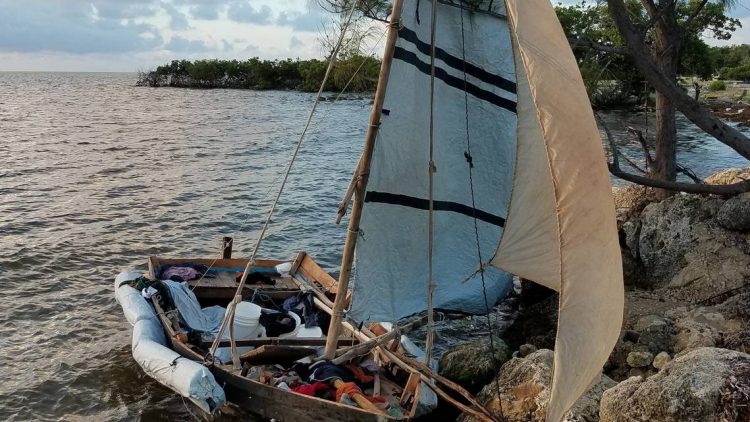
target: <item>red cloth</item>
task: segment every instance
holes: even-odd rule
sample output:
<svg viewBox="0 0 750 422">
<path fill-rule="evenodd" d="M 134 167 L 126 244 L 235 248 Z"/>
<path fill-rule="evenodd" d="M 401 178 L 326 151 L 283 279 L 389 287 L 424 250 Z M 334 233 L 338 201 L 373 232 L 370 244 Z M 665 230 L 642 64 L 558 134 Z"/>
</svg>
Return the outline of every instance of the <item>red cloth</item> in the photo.
<svg viewBox="0 0 750 422">
<path fill-rule="evenodd" d="M 311 396 L 316 396 L 320 393 L 324 393 L 332 389 L 327 383 L 317 382 L 316 383 L 304 385 L 301 385 L 292 389 L 292 391 L 303 394 Z"/>
<path fill-rule="evenodd" d="M 347 364 L 346 367 L 358 381 L 364 385 L 368 384 L 373 382 L 374 378 L 373 376 L 366 374 L 364 370 L 358 366 L 353 364 Z"/>
</svg>

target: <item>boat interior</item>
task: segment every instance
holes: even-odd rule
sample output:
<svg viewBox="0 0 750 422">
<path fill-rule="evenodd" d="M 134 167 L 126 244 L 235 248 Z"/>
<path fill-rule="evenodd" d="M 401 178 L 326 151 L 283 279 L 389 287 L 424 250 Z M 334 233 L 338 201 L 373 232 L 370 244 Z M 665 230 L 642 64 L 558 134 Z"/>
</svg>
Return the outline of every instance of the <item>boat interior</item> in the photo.
<svg viewBox="0 0 750 422">
<path fill-rule="evenodd" d="M 226 392 L 237 402 L 253 397 L 264 396 L 264 401 L 255 405 L 259 413 L 279 420 L 279 408 L 293 403 L 310 411 L 321 411 L 320 420 L 407 420 L 426 410 L 420 402 L 421 374 L 403 361 L 406 357 L 400 343 L 400 332 L 389 333 L 389 324 L 371 324 L 365 327 L 354 327 L 346 322 L 339 338 L 335 360 L 322 359 L 333 301 L 336 294 L 336 280 L 303 251 L 292 262 L 266 259 L 256 260 L 242 292 L 242 301 L 235 309 L 235 314 L 212 355 L 210 350 L 217 337 L 216 327 L 235 295 L 248 260 L 227 258 L 149 258 L 147 278 L 157 283 L 180 284 L 190 293 L 164 300 L 164 291 L 175 297 L 175 288 L 160 288 L 151 298 L 165 332 L 175 351 L 192 360 L 207 362 L 219 381 L 236 388 Z M 207 333 L 191 327 L 191 306 L 204 314 L 215 332 Z M 233 330 L 237 352 L 232 355 L 229 328 Z M 196 270 L 182 273 L 184 267 Z"/>
</svg>

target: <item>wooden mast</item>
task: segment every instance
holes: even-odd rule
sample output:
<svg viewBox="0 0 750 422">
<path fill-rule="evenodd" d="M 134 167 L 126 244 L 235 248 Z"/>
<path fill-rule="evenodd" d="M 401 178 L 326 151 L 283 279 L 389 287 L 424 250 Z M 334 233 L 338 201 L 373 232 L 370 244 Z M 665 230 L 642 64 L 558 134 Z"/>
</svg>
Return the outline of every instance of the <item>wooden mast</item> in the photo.
<svg viewBox="0 0 750 422">
<path fill-rule="evenodd" d="M 373 105 L 370 116 L 368 129 L 365 140 L 364 150 L 357 170 L 358 174 L 358 181 L 355 188 L 355 198 L 352 207 L 342 259 L 341 270 L 338 282 L 337 291 L 328 332 L 324 358 L 329 359 L 334 359 L 343 316 L 343 312 L 346 300 L 357 237 L 359 233 L 359 226 L 364 200 L 364 194 L 368 179 L 374 144 L 378 130 L 396 43 L 401 16 L 402 0 L 394 0 L 383 58 Z"/>
</svg>

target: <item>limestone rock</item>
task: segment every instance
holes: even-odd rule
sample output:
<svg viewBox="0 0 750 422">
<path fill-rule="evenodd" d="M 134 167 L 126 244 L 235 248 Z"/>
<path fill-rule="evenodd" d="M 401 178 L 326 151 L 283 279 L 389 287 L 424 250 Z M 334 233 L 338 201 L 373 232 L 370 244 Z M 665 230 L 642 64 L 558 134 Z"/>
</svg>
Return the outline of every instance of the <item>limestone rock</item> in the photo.
<svg viewBox="0 0 750 422">
<path fill-rule="evenodd" d="M 526 358 L 515 358 L 509 361 L 501 368 L 495 381 L 490 383 L 478 394 L 477 399 L 491 411 L 499 416 L 500 412 L 500 397 L 502 401 L 502 409 L 507 422 L 529 422 L 544 421 L 546 416 L 546 406 L 549 399 L 552 370 L 553 354 L 552 350 L 542 349 L 528 355 Z M 604 391 L 616 385 L 614 381 L 603 375 L 599 381 L 573 406 L 564 419 L 567 422 L 593 422 L 598 420 L 598 405 L 600 398 Z M 457 420 L 463 422 L 476 421 L 471 416 L 463 415 Z M 498 386 L 500 393 L 498 398 Z"/>
<path fill-rule="evenodd" d="M 461 345 L 444 353 L 441 357 L 439 364 L 439 374 L 461 385 L 470 390 L 476 391 L 490 381 L 504 363 L 510 358 L 511 350 L 500 338 L 494 338 L 495 359 L 491 358 L 489 338 Z"/>
<path fill-rule="evenodd" d="M 738 195 L 727 200 L 720 208 L 716 216 L 717 222 L 723 227 L 730 230 L 745 231 L 750 230 L 750 192 Z"/>
<path fill-rule="evenodd" d="M 674 341 L 673 337 L 677 332 L 674 322 L 668 318 L 656 315 L 647 315 L 640 318 L 634 326 L 634 330 L 640 334 L 636 343 L 643 346 L 654 355 L 664 350 L 671 350 Z"/>
<path fill-rule="evenodd" d="M 721 345 L 723 337 L 727 334 L 732 334 L 741 330 L 743 326 L 742 322 L 730 319 L 726 319 L 723 315 L 710 308 L 702 307 L 688 309 L 683 307 L 672 310 L 667 313 L 668 315 L 676 320 L 676 328 L 678 332 L 675 337 L 675 341 L 673 347 L 673 352 L 678 353 L 702 347 L 713 347 Z"/>
<path fill-rule="evenodd" d="M 641 377 L 633 377 L 604 392 L 600 406 L 600 422 L 658 421 L 661 422 L 703 422 L 746 421 L 750 420 L 750 355 L 725 349 L 709 348 L 699 348 L 676 358 L 657 373 L 645 380 Z"/>
<path fill-rule="evenodd" d="M 518 316 L 504 334 L 504 338 L 509 345 L 513 348 L 517 348 L 523 344 L 531 344 L 539 348 L 554 348 L 555 339 L 557 328 L 557 323 L 559 303 L 559 296 L 556 292 L 539 301 L 526 305 L 520 312 Z"/>
<path fill-rule="evenodd" d="M 518 353 L 519 357 L 525 357 L 531 354 L 532 353 L 537 351 L 537 349 L 534 345 L 528 344 L 524 344 L 519 347 L 519 349 Z"/>
<path fill-rule="evenodd" d="M 719 198 L 680 194 L 647 206 L 637 218 L 623 223 L 622 228 L 628 250 L 642 265 L 650 287 L 660 288 L 665 287 L 670 298 L 678 300 L 702 301 L 722 292 L 741 287 L 750 275 L 750 254 L 746 253 L 748 249 L 748 239 L 745 233 L 728 230 L 718 225 L 716 216 L 721 215 L 726 202 Z"/>
<path fill-rule="evenodd" d="M 712 184 L 720 184 L 724 185 L 729 184 L 739 183 L 750 179 L 750 166 L 745 168 L 731 168 L 714 173 L 705 179 L 705 183 Z"/>
<path fill-rule="evenodd" d="M 664 368 L 665 365 L 671 361 L 671 358 L 668 352 L 661 352 L 655 356 L 652 363 L 653 367 L 660 370 Z"/>
<path fill-rule="evenodd" d="M 627 361 L 628 365 L 634 368 L 644 368 L 650 366 L 654 359 L 654 355 L 649 352 L 643 352 L 635 351 L 630 353 L 627 357 Z"/>
</svg>

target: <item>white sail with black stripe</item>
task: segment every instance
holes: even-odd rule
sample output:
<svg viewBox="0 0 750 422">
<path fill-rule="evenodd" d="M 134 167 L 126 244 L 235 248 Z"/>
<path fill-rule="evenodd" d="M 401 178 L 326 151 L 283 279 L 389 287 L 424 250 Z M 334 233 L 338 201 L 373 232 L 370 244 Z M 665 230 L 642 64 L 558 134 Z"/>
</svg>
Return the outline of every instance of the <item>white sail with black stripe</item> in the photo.
<svg viewBox="0 0 750 422">
<path fill-rule="evenodd" d="M 439 4 L 437 12 L 437 31 L 435 56 L 434 149 L 434 280 L 437 285 L 434 295 L 434 308 L 484 314 L 511 286 L 511 275 L 487 264 L 493 257 L 501 237 L 508 210 L 515 163 L 516 139 L 516 85 L 510 33 L 501 3 L 493 13 L 469 13 L 453 5 Z M 426 309 L 428 278 L 429 130 L 431 67 L 431 3 L 415 1 L 405 1 L 386 94 L 380 128 L 375 144 L 358 239 L 353 304 L 349 315 L 360 321 L 391 321 Z M 497 40 L 491 46 L 486 43 L 488 39 Z"/>
<path fill-rule="evenodd" d="M 434 307 L 476 313 L 486 312 L 511 286 L 509 272 L 557 291 L 560 296 L 552 385 L 545 420 L 558 422 L 599 375 L 620 333 L 624 302 L 621 259 L 610 183 L 599 134 L 576 60 L 549 0 L 515 0 L 493 1 L 469 0 L 404 0 L 396 45 L 362 210 L 352 302 L 348 316 L 356 321 L 392 320 L 427 309 L 428 284 L 430 108 L 434 111 L 434 278 Z M 433 100 L 431 105 L 432 6 L 437 4 Z"/>
</svg>

